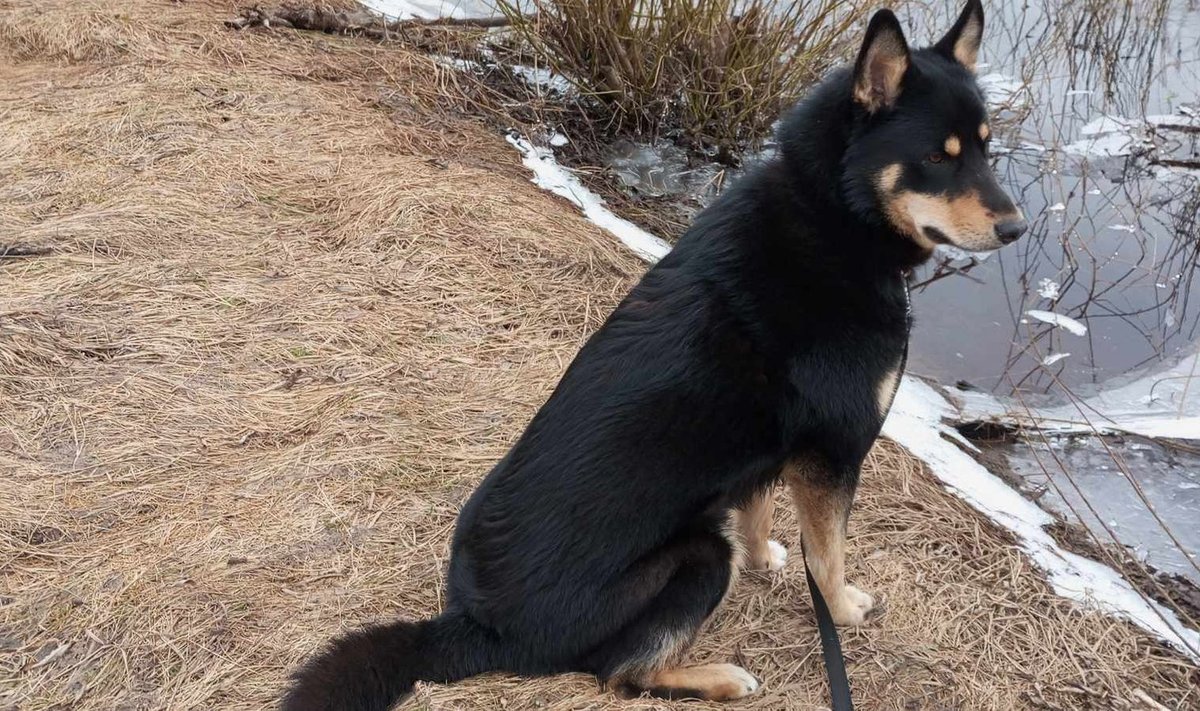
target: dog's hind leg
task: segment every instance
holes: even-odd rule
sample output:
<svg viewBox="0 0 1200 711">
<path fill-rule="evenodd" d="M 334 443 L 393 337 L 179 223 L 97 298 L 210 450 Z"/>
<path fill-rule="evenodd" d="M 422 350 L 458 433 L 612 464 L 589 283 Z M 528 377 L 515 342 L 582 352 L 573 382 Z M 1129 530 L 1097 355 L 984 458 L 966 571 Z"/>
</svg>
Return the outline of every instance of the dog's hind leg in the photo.
<svg viewBox="0 0 1200 711">
<path fill-rule="evenodd" d="M 769 539 L 775 506 L 772 486 L 754 495 L 737 513 L 738 526 L 746 552 L 745 561 L 745 568 L 749 570 L 763 570 L 778 571 L 785 565 L 787 558 L 787 549 L 776 541 Z"/>
<path fill-rule="evenodd" d="M 627 693 L 648 692 L 658 697 L 721 700 L 740 698 L 757 690 L 758 682 L 745 670 L 731 664 L 712 664 L 686 668 L 677 667 L 704 623 L 720 603 L 729 587 L 734 569 L 735 545 L 722 535 L 721 527 L 714 525 L 711 530 L 694 533 L 674 573 L 658 595 L 649 601 L 633 619 L 611 638 L 590 653 L 586 664 L 605 684 L 612 683 Z"/>
<path fill-rule="evenodd" d="M 850 507 L 854 493 L 854 482 L 844 477 L 836 477 L 818 469 L 813 464 L 796 462 L 785 468 L 784 477 L 789 487 L 800 519 L 806 564 L 827 603 L 831 615 L 836 625 L 861 625 L 875 603 L 870 595 L 845 582 L 845 551 L 846 529 Z"/>
</svg>

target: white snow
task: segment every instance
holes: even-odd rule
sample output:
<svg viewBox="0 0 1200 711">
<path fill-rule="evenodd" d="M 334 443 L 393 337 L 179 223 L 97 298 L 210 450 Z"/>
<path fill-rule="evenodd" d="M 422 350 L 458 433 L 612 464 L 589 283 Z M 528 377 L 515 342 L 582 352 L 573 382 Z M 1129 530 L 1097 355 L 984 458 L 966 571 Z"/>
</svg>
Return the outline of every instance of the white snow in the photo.
<svg viewBox="0 0 1200 711">
<path fill-rule="evenodd" d="M 1042 361 L 1042 366 L 1050 366 L 1070 356 L 1070 353 L 1057 353 L 1046 356 Z"/>
<path fill-rule="evenodd" d="M 1200 126 L 1200 117 L 1180 113 L 1167 115 L 1150 115 L 1142 119 L 1106 115 L 1092 120 L 1080 129 L 1081 138 L 1062 147 L 1065 153 L 1087 157 L 1109 157 L 1126 156 L 1152 149 L 1154 145 L 1150 135 L 1160 131 L 1189 130 Z M 1179 169 L 1160 165 L 1162 177 L 1171 177 L 1175 174 L 1188 173 L 1190 169 Z"/>
<path fill-rule="evenodd" d="M 574 90 L 571 82 L 561 75 L 553 73 L 550 69 L 543 67 L 532 67 L 524 65 L 515 65 L 510 68 L 514 73 L 528 84 L 535 87 L 543 88 L 566 95 L 570 94 Z"/>
<path fill-rule="evenodd" d="M 1108 228 L 1117 231 L 1122 231 L 1132 233 L 1136 233 L 1137 229 L 1136 227 L 1130 225 L 1120 224 L 1113 224 L 1108 226 Z"/>
<path fill-rule="evenodd" d="M 1087 332 L 1087 326 L 1072 318 L 1064 315 L 1048 311 L 1033 309 L 1035 310 L 1027 310 L 1025 314 L 1035 319 L 1064 329 L 1077 336 L 1084 336 Z"/>
<path fill-rule="evenodd" d="M 391 19 L 435 19 L 448 17 L 457 19 L 494 17 L 499 14 L 494 3 L 486 0 L 361 0 L 362 4 L 369 9 Z"/>
<path fill-rule="evenodd" d="M 1107 133 L 1080 139 L 1063 147 L 1063 151 L 1069 154 L 1094 157 L 1111 157 L 1126 156 L 1132 154 L 1137 143 L 1132 136 L 1126 133 Z"/>
<path fill-rule="evenodd" d="M 583 186 L 577 177 L 557 163 L 550 149 L 532 146 L 526 139 L 514 134 L 509 134 L 506 139 L 523 155 L 523 164 L 534 172 L 533 182 L 539 186 L 569 200 L 582 210 L 588 219 L 615 236 L 640 257 L 652 262 L 659 260 L 670 251 L 670 245 L 630 222 L 615 215 L 604 204 L 603 199 Z"/>
<path fill-rule="evenodd" d="M 1127 131 L 1133 129 L 1137 124 L 1135 121 L 1116 116 L 1103 116 L 1087 123 L 1080 130 L 1081 134 L 1087 136 Z"/>
<path fill-rule="evenodd" d="M 962 449 L 976 449 L 943 419 L 958 412 L 948 400 L 923 381 L 904 375 L 882 432 L 922 460 L 952 493 L 956 494 L 993 521 L 1013 533 L 1032 561 L 1045 572 L 1056 593 L 1086 606 L 1129 620 L 1200 661 L 1200 632 L 1187 628 L 1172 612 L 1138 594 L 1113 568 L 1063 550 L 1043 528 L 1054 521 L 1051 516 L 992 474 Z M 589 219 L 613 234 L 643 259 L 653 263 L 670 251 L 670 245 L 611 213 L 600 198 L 583 187 L 577 178 L 556 163 L 550 150 L 533 146 L 523 138 L 510 134 L 507 141 L 523 154 L 523 163 L 534 172 L 534 183 L 577 204 Z"/>
<path fill-rule="evenodd" d="M 444 55 L 430 55 L 438 64 L 464 72 L 483 72 L 484 66 L 474 61 Z"/>
<path fill-rule="evenodd" d="M 1083 398 L 1078 403 L 1044 408 L 1012 407 L 987 393 L 950 391 L 960 405 L 955 421 L 997 421 L 1056 434 L 1128 433 L 1149 437 L 1200 440 L 1200 349 L 1165 368 L 1138 376 L 1121 385 L 1109 387 L 1095 395 Z"/>
<path fill-rule="evenodd" d="M 560 132 L 555 132 L 550 137 L 548 141 L 551 147 L 561 147 L 570 143 L 569 137 Z"/>
<path fill-rule="evenodd" d="M 1181 114 L 1150 115 L 1146 116 L 1146 123 L 1156 127 L 1177 128 L 1193 128 L 1200 127 L 1200 115 L 1190 115 L 1179 113 Z"/>
<path fill-rule="evenodd" d="M 1200 350 L 1181 359 L 1169 368 L 1138 377 L 1121 386 L 1107 388 L 1094 396 L 1083 399 L 1079 406 L 1068 405 L 1041 410 L 1036 413 L 1040 418 L 1060 422 L 1090 420 L 1100 428 L 1134 433 L 1149 437 L 1163 437 L 1200 440 Z"/>
<path fill-rule="evenodd" d="M 1064 203 L 1059 202 L 1045 209 L 1050 212 L 1056 212 L 1065 211 L 1066 207 Z"/>
<path fill-rule="evenodd" d="M 1060 284 L 1053 280 L 1048 278 L 1044 278 L 1039 281 L 1037 292 L 1042 298 L 1053 301 L 1057 300 L 1060 296 Z"/>
<path fill-rule="evenodd" d="M 1025 83 L 1021 81 L 1000 73 L 988 73 L 978 77 L 977 81 L 980 87 L 984 90 L 989 104 L 996 106 L 1010 106 L 1016 104 L 1018 97 L 1026 88 Z"/>
</svg>

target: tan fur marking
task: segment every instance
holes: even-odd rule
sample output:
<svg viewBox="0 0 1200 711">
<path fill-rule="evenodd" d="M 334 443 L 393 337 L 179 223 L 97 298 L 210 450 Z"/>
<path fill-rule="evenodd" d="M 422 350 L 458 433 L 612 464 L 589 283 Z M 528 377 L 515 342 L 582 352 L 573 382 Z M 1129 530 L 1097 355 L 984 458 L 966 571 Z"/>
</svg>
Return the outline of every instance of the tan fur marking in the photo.
<svg viewBox="0 0 1200 711">
<path fill-rule="evenodd" d="M 851 499 L 846 493 L 830 488 L 822 483 L 828 479 L 818 468 L 821 464 L 797 460 L 784 469 L 784 478 L 790 489 L 801 525 L 806 564 L 826 601 L 834 621 L 840 625 L 860 625 L 874 603 L 870 596 L 845 583 L 845 548 L 846 526 Z"/>
<path fill-rule="evenodd" d="M 894 192 L 899 182 L 902 172 L 902 166 L 898 162 L 885 167 L 878 175 L 877 184 L 881 192 L 885 195 Z"/>
<path fill-rule="evenodd" d="M 768 541 L 772 525 L 775 503 L 772 490 L 768 489 L 752 498 L 738 513 L 738 522 L 742 540 L 746 553 L 745 564 L 751 570 L 767 570 L 770 566 L 770 552 L 768 546 Z"/>
<path fill-rule="evenodd" d="M 973 72 L 975 68 L 982 37 L 982 25 L 978 17 L 973 15 L 967 23 L 953 49 L 954 58 L 961 64 Z"/>
<path fill-rule="evenodd" d="M 928 226 L 935 227 L 947 236 L 955 245 L 966 249 L 981 250 L 998 248 L 1000 244 L 994 234 L 995 216 L 983 205 L 978 194 L 973 191 L 954 198 L 949 198 L 912 192 L 901 192 L 884 202 L 885 210 L 893 224 L 923 247 L 931 250 L 936 244 L 923 234 L 922 227 Z"/>
<path fill-rule="evenodd" d="M 880 415 L 886 417 L 892 405 L 900 377 L 900 370 L 897 368 L 887 372 L 877 387 L 877 399 Z"/>
<path fill-rule="evenodd" d="M 863 70 L 854 88 L 855 99 L 870 111 L 874 112 L 884 107 L 893 105 L 899 95 L 903 76 L 908 67 L 907 49 L 903 43 L 903 39 L 890 33 L 886 33 L 879 36 L 868 49 L 863 64 Z"/>
<path fill-rule="evenodd" d="M 946 154 L 951 157 L 958 157 L 961 153 L 962 147 L 960 139 L 955 135 L 951 135 L 944 141 L 944 149 Z"/>
<path fill-rule="evenodd" d="M 990 137 L 990 126 L 986 123 L 982 123 L 979 128 L 979 134 L 981 139 L 985 141 Z"/>
<path fill-rule="evenodd" d="M 648 688 L 676 689 L 694 691 L 700 694 L 703 699 L 714 701 L 725 701 L 744 697 L 757 690 L 757 683 L 745 670 L 730 664 L 708 664 L 699 666 L 663 670 L 655 673 L 645 680 L 644 685 Z"/>
</svg>

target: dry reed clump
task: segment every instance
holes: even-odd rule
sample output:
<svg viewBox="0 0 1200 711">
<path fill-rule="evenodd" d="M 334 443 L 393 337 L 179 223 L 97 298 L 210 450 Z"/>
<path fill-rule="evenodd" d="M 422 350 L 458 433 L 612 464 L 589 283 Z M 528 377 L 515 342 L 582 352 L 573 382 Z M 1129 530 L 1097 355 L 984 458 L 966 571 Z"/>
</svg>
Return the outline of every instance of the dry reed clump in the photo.
<svg viewBox="0 0 1200 711">
<path fill-rule="evenodd" d="M 142 709 L 260 710 L 272 706 L 288 670 L 332 633 L 374 618 L 429 615 L 438 610 L 449 537 L 458 507 L 547 396 L 570 359 L 644 267 L 558 199 L 537 190 L 503 138 L 435 107 L 456 85 L 428 59 L 402 49 L 316 34 L 227 30 L 222 23 L 238 9 L 229 3 L 110 0 L 102 10 L 128 15 L 127 31 L 147 39 L 135 49 L 73 64 L 57 51 L 0 60 L 0 235 L 53 251 L 40 258 L 0 260 L 0 709 L 104 711 Z M 1055 596 L 1010 541 L 945 491 L 902 450 L 883 442 L 873 454 L 853 520 L 851 575 L 886 603 L 879 620 L 844 637 L 860 708 L 1149 708 L 1139 693 L 1177 710 L 1197 706 L 1196 667 L 1125 623 L 1078 610 Z M 693 655 L 700 660 L 740 661 L 766 681 L 766 690 L 739 709 L 810 709 L 824 702 L 822 670 L 801 570 L 795 563 L 781 576 L 746 575 Z M 530 680 L 491 675 L 453 686 L 422 686 L 411 708 L 690 709 L 716 706 L 615 698 L 581 675 Z M 59 24 L 73 22 L 74 2 L 31 0 Z M 783 506 L 777 536 L 794 547 L 798 528 Z"/>
<path fill-rule="evenodd" d="M 726 156 L 762 140 L 782 110 L 840 56 L 848 29 L 862 16 L 866 3 L 834 0 L 809 0 L 805 2 L 718 0 L 500 0 L 498 4 L 541 62 L 574 84 L 581 92 L 596 99 L 600 119 L 612 123 L 612 129 L 656 133 L 677 131 L 694 146 L 711 148 Z"/>
</svg>

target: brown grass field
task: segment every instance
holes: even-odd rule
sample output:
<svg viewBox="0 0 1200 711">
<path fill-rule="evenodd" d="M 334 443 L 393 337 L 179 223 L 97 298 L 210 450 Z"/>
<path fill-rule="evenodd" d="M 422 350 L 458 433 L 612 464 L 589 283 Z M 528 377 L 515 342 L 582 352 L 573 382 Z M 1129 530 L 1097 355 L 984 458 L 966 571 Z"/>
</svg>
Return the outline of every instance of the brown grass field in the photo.
<svg viewBox="0 0 1200 711">
<path fill-rule="evenodd" d="M 0 0 L 0 245 L 50 248 L 42 257 L 0 258 L 0 710 L 269 709 L 291 667 L 337 630 L 378 618 L 431 615 L 438 609 L 450 533 L 458 506 L 547 395 L 581 343 L 645 267 L 561 200 L 539 191 L 498 133 L 443 102 L 457 80 L 428 58 L 395 45 L 282 30 L 231 31 L 222 24 L 238 6 L 202 0 Z M 1077 609 L 1053 594 L 1008 538 L 940 487 L 915 460 L 885 441 L 872 456 L 852 524 L 850 575 L 884 602 L 883 614 L 843 638 L 860 709 L 1200 709 L 1197 668 L 1126 623 Z M 796 560 L 780 575 L 745 575 L 692 654 L 699 661 L 738 661 L 766 682 L 764 691 L 734 709 L 814 709 L 825 703 L 823 669 L 802 570 Z M 448 687 L 420 685 L 410 709 L 699 709 L 707 704 L 618 699 L 584 675 L 531 680 L 492 674 Z M 777 536 L 794 548 L 797 526 L 781 504 Z"/>
</svg>

